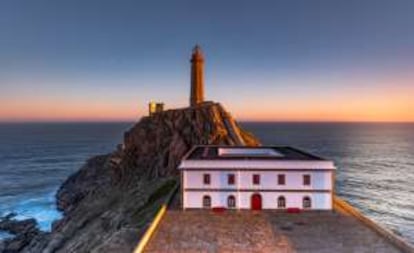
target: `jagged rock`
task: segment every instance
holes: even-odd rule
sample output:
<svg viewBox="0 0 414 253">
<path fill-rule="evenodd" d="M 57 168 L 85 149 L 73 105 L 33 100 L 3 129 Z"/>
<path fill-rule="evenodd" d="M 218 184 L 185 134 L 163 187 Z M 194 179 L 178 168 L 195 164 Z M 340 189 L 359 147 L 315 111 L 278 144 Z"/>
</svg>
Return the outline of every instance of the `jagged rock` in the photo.
<svg viewBox="0 0 414 253">
<path fill-rule="evenodd" d="M 36 220 L 32 218 L 23 220 L 16 220 L 12 218 L 13 216 L 7 215 L 7 216 L 0 220 L 0 230 L 3 230 L 8 232 L 12 234 L 18 234 L 27 232 L 36 229 L 37 224 Z"/>
<path fill-rule="evenodd" d="M 150 117 L 144 117 L 124 135 L 124 143 L 111 154 L 98 156 L 89 159 L 81 169 L 69 177 L 62 185 L 56 195 L 58 209 L 64 212 L 63 218 L 53 224 L 53 228 L 51 234 L 38 234 L 25 246 L 19 251 L 24 253 L 97 252 L 131 252 L 161 203 L 178 180 L 177 166 L 182 157 L 193 145 L 202 144 L 247 145 L 260 145 L 259 141 L 251 134 L 241 129 L 234 120 L 223 108 L 219 103 L 207 102 L 194 107 L 172 110 L 157 113 Z"/>
<path fill-rule="evenodd" d="M 195 107 L 165 111 L 154 115 L 150 117 L 144 117 L 130 130 L 125 134 L 123 154 L 120 167 L 121 174 L 131 178 L 131 175 L 140 177 L 153 178 L 175 175 L 178 173 L 176 169 L 182 157 L 193 145 L 202 144 L 247 145 L 252 146 L 256 146 L 261 143 L 249 133 L 241 129 L 230 115 L 220 104 L 211 102 L 206 102 Z"/>
<path fill-rule="evenodd" d="M 35 219 L 16 220 L 15 218 L 16 214 L 12 213 L 0 218 L 0 230 L 6 231 L 15 236 L 8 239 L 3 240 L 0 244 L 0 252 L 7 253 L 15 253 L 23 251 L 23 249 L 32 243 L 41 238 L 43 239 L 47 234 L 41 231 L 37 227 L 37 223 Z"/>
<path fill-rule="evenodd" d="M 70 176 L 60 187 L 57 193 L 57 209 L 66 213 L 75 207 L 78 202 L 82 200 L 85 196 L 94 192 L 98 192 L 101 188 L 109 187 L 111 183 L 111 169 L 108 160 L 111 155 L 101 155 L 90 158 L 82 168 Z"/>
<path fill-rule="evenodd" d="M 40 231 L 40 232 L 33 237 L 28 244 L 23 247 L 19 252 L 20 253 L 36 253 L 41 252 L 43 248 L 45 248 L 49 240 L 50 234 L 50 233 Z"/>
<path fill-rule="evenodd" d="M 133 252 L 137 239 L 137 230 L 135 229 L 122 229 L 120 230 L 115 233 L 106 241 L 101 245 L 94 249 L 91 253 L 101 253 L 124 252 Z"/>
</svg>

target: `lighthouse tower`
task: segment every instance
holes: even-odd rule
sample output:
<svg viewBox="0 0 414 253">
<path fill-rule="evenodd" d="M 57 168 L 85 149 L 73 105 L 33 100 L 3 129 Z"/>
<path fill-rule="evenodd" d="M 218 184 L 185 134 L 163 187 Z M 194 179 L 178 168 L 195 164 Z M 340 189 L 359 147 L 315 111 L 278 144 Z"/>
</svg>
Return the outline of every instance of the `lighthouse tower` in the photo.
<svg viewBox="0 0 414 253">
<path fill-rule="evenodd" d="M 197 44 L 192 51 L 191 62 L 191 85 L 190 102 L 190 106 L 195 106 L 203 102 L 204 100 L 204 75 L 203 71 L 204 65 L 204 58 L 201 49 Z"/>
</svg>

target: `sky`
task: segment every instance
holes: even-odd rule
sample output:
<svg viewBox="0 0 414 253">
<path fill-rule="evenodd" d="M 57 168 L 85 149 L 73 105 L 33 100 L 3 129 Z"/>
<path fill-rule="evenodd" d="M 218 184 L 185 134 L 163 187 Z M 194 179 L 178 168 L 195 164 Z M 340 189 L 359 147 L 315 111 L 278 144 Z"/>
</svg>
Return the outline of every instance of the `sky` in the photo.
<svg viewBox="0 0 414 253">
<path fill-rule="evenodd" d="M 271 0 L 265 1 L 181 0 L 161 1 L 111 0 L 1 0 L 0 5 L 0 122 L 41 121 L 131 121 L 147 114 L 147 104 L 151 100 L 164 102 L 167 109 L 186 107 L 189 103 L 190 81 L 190 57 L 193 46 L 197 43 L 201 45 L 205 56 L 205 83 L 206 99 L 219 102 L 239 120 L 248 121 L 414 121 L 414 0 Z"/>
</svg>

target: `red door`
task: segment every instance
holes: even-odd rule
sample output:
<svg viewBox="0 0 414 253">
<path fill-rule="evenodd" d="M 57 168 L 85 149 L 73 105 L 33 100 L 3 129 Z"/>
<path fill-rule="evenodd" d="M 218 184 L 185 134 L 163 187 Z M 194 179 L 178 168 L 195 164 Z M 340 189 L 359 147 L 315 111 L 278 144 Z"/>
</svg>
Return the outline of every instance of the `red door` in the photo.
<svg viewBox="0 0 414 253">
<path fill-rule="evenodd" d="M 262 208 L 262 199 L 260 194 L 253 194 L 251 198 L 251 209 L 254 210 L 261 210 Z"/>
</svg>

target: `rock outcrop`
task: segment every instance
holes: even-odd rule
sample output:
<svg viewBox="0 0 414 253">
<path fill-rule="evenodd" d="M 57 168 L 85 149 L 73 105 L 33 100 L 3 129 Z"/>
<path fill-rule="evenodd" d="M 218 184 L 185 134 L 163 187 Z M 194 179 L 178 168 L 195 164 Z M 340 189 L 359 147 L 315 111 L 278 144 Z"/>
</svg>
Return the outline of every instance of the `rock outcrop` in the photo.
<svg viewBox="0 0 414 253">
<path fill-rule="evenodd" d="M 259 141 L 249 133 L 241 129 L 231 116 L 227 113 L 221 105 L 213 102 L 207 102 L 194 107 L 165 111 L 149 117 L 144 117 L 125 134 L 123 145 L 111 154 L 98 156 L 89 159 L 83 167 L 64 182 L 57 193 L 57 207 L 65 214 L 61 220 L 55 222 L 51 233 L 33 240 L 21 249 L 20 252 L 41 252 L 45 253 L 58 252 L 131 252 L 161 203 L 177 182 L 178 171 L 176 169 L 181 158 L 193 145 L 202 144 L 247 145 L 260 145 Z"/>
<path fill-rule="evenodd" d="M 0 252 L 11 253 L 17 253 L 21 251 L 31 243 L 40 241 L 47 242 L 47 233 L 43 232 L 38 229 L 36 220 L 32 218 L 31 219 L 19 220 L 15 219 L 16 214 L 12 213 L 8 215 L 0 218 L 0 230 L 6 231 L 14 236 L 0 242 Z"/>
<path fill-rule="evenodd" d="M 101 155 L 93 157 L 87 160 L 86 164 L 81 167 L 78 171 L 73 174 L 62 184 L 57 193 L 57 209 L 63 212 L 67 213 L 76 206 L 78 202 L 84 198 L 88 194 L 98 193 L 104 191 L 104 188 L 111 186 L 112 170 L 109 157 L 112 155 Z"/>
<path fill-rule="evenodd" d="M 249 133 L 241 129 L 236 122 L 224 108 L 220 104 L 211 102 L 206 102 L 197 106 L 188 108 L 165 111 L 154 115 L 150 117 L 145 117 L 129 131 L 125 133 L 124 148 L 120 165 L 121 171 L 120 177 L 123 178 L 133 175 L 150 179 L 167 176 L 177 175 L 176 169 L 181 158 L 193 145 L 204 144 L 243 145 L 255 146 L 260 144 L 258 140 Z"/>
</svg>

